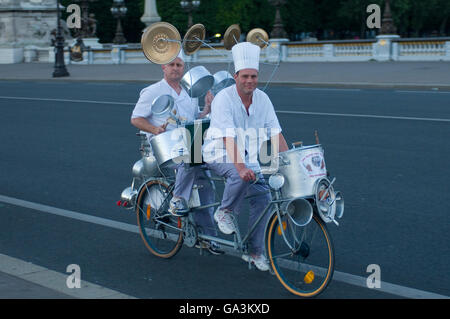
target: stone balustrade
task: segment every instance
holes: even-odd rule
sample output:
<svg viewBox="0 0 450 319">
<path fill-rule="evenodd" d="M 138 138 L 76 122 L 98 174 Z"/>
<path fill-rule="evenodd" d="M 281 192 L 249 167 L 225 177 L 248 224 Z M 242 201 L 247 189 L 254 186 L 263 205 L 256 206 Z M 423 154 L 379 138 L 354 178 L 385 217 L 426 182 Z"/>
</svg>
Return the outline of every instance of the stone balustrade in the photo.
<svg viewBox="0 0 450 319">
<path fill-rule="evenodd" d="M 450 38 L 446 37 L 436 38 L 400 38 L 396 36 L 380 36 L 376 39 L 365 40 L 320 41 L 308 42 L 295 42 L 271 40 L 270 45 L 261 51 L 261 62 L 318 62 L 385 61 L 450 61 Z M 101 47 L 90 48 L 83 53 L 83 61 L 79 62 L 70 61 L 68 47 L 66 47 L 66 64 L 120 64 L 147 63 L 148 61 L 142 52 L 140 44 L 114 45 L 108 44 Z M 226 50 L 222 44 L 211 44 L 202 46 L 196 53 L 187 57 L 187 61 L 197 63 L 232 62 L 232 55 L 230 50 Z M 54 47 L 46 47 L 28 46 L 23 49 L 23 62 L 41 62 L 54 63 Z"/>
</svg>

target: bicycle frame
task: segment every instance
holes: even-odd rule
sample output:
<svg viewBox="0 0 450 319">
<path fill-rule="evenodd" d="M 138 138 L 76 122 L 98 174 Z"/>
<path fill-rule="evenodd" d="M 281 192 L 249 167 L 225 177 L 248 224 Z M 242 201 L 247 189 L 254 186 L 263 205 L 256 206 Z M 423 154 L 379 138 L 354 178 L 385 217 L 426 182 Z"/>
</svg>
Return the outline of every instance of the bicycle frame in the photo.
<svg viewBox="0 0 450 319">
<path fill-rule="evenodd" d="M 275 198 L 269 202 L 255 222 L 249 229 L 243 238 L 242 237 L 238 225 L 236 225 L 237 232 L 234 233 L 234 240 L 228 240 L 214 236 L 202 234 L 197 234 L 197 238 L 205 240 L 214 241 L 223 245 L 234 248 L 236 250 L 245 253 L 247 252 L 247 245 L 250 237 L 257 227 L 269 211 L 272 217 L 275 213 L 280 220 L 284 214 L 278 205 L 281 203 L 291 199 L 280 199 L 279 192 L 275 191 Z M 184 222 L 188 221 L 194 225 L 196 225 L 193 215 L 197 211 L 212 207 L 218 207 L 221 203 L 220 201 L 192 208 L 188 216 L 181 218 Z M 178 228 L 163 221 L 164 217 L 171 216 L 170 212 L 157 217 L 158 222 L 174 230 L 183 231 L 183 229 Z M 286 238 L 284 229 L 281 226 L 281 232 L 284 240 L 290 249 L 294 252 L 294 249 Z M 270 192 L 272 198 L 274 197 L 271 191 L 266 191 L 244 197 L 246 199 Z M 222 179 L 211 177 L 207 177 L 211 182 L 220 181 L 225 181 Z M 165 206 L 164 204 L 168 202 L 169 195 L 167 195 L 160 207 L 160 209 Z M 168 194 L 174 189 L 174 184 L 173 182 L 169 185 Z M 271 218 L 268 218 L 265 227 L 265 231 L 266 231 Z M 159 209 L 156 213 L 160 213 Z"/>
</svg>

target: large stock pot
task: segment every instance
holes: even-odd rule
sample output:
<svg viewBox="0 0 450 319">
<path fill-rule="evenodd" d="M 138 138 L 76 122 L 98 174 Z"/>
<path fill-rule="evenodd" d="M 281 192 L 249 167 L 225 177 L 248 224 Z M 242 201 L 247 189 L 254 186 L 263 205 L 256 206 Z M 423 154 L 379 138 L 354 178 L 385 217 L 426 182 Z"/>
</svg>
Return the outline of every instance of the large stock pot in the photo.
<svg viewBox="0 0 450 319">
<path fill-rule="evenodd" d="M 189 134 L 183 126 L 175 129 L 153 136 L 150 142 L 153 152 L 160 169 L 175 168 L 179 164 L 183 162 L 190 162 L 190 152 L 189 148 L 190 142 L 188 138 Z"/>
<path fill-rule="evenodd" d="M 282 198 L 293 198 L 315 196 L 316 181 L 321 178 L 326 177 L 327 174 L 324 157 L 324 151 L 320 144 L 295 148 L 279 153 L 279 172 L 284 176 L 285 180 L 284 184 L 281 189 Z"/>
</svg>

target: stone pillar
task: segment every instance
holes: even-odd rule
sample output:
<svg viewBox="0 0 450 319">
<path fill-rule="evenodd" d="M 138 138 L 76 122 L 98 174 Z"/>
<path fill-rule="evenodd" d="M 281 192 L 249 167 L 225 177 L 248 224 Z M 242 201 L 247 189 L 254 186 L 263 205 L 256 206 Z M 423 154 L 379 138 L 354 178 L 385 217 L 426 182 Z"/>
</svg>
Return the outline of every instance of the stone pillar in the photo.
<svg viewBox="0 0 450 319">
<path fill-rule="evenodd" d="M 147 27 L 153 23 L 161 21 L 161 17 L 159 16 L 157 11 L 156 0 L 145 0 L 145 3 L 144 14 L 140 19 L 146 26 Z"/>
<path fill-rule="evenodd" d="M 450 61 L 450 41 L 446 41 L 445 47 L 446 49 L 445 53 L 446 52 L 444 59 L 444 61 Z"/>
<path fill-rule="evenodd" d="M 268 62 L 273 63 L 277 63 L 281 62 L 283 56 L 282 54 L 283 48 L 282 50 L 283 43 L 286 43 L 290 41 L 287 39 L 270 39 L 269 42 L 269 46 L 265 49 L 266 51 L 266 58 Z"/>
<path fill-rule="evenodd" d="M 23 62 L 26 54 L 27 61 L 31 61 L 36 54 L 32 52 L 33 48 L 50 48 L 52 36 L 51 32 L 56 29 L 57 20 L 56 9 L 56 0 L 0 0 L 0 63 L 18 63 Z"/>
<path fill-rule="evenodd" d="M 390 4 L 390 0 L 385 0 L 385 7 L 383 15 L 380 35 L 377 36 L 377 41 L 374 45 L 374 56 L 375 60 L 380 61 L 387 61 L 397 59 L 396 55 L 393 51 L 393 40 L 401 37 L 396 34 L 397 30 L 393 21 L 391 13 Z M 394 48 L 397 49 L 398 47 Z"/>
<path fill-rule="evenodd" d="M 376 37 L 377 41 L 374 45 L 374 59 L 378 61 L 388 61 L 393 59 L 393 40 L 401 37 L 397 35 L 380 35 Z"/>
<path fill-rule="evenodd" d="M 334 57 L 334 45 L 332 44 L 324 44 L 323 46 L 323 50 L 325 61 L 333 61 Z"/>
</svg>

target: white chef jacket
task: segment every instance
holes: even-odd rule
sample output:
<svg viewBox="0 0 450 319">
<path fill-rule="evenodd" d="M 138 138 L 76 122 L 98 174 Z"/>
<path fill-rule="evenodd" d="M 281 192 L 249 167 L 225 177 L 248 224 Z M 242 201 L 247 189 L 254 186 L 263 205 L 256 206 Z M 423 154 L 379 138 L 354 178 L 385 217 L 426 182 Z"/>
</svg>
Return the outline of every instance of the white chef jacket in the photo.
<svg viewBox="0 0 450 319">
<path fill-rule="evenodd" d="M 205 142 L 203 146 L 203 157 L 206 162 L 220 161 L 226 157 L 227 161 L 231 162 L 226 151 L 223 141 L 223 137 L 234 137 L 238 147 L 239 152 L 247 167 L 256 170 L 260 169 L 258 161 L 258 153 L 262 142 L 280 133 L 281 128 L 272 103 L 267 95 L 262 91 L 257 89 L 253 92 L 252 103 L 247 111 L 237 91 L 236 85 L 232 85 L 219 92 L 212 102 L 210 120 L 211 118 L 210 126 L 206 134 Z"/>
<path fill-rule="evenodd" d="M 177 112 L 176 115 L 185 118 L 187 122 L 193 121 L 198 117 L 199 111 L 197 98 L 191 98 L 183 88 L 178 96 L 177 92 L 167 83 L 168 82 L 164 79 L 141 90 L 139 99 L 135 106 L 131 116 L 131 118 L 143 117 L 147 119 L 149 123 L 155 126 L 160 126 L 164 124 L 168 118 L 168 116 L 163 116 L 163 117 L 152 114 L 151 110 L 151 106 L 154 99 L 162 95 L 169 94 L 174 98 L 174 108 Z M 166 128 L 166 130 L 170 130 L 176 128 L 176 125 L 169 123 Z M 145 132 L 149 141 L 152 138 L 153 134 Z"/>
</svg>

